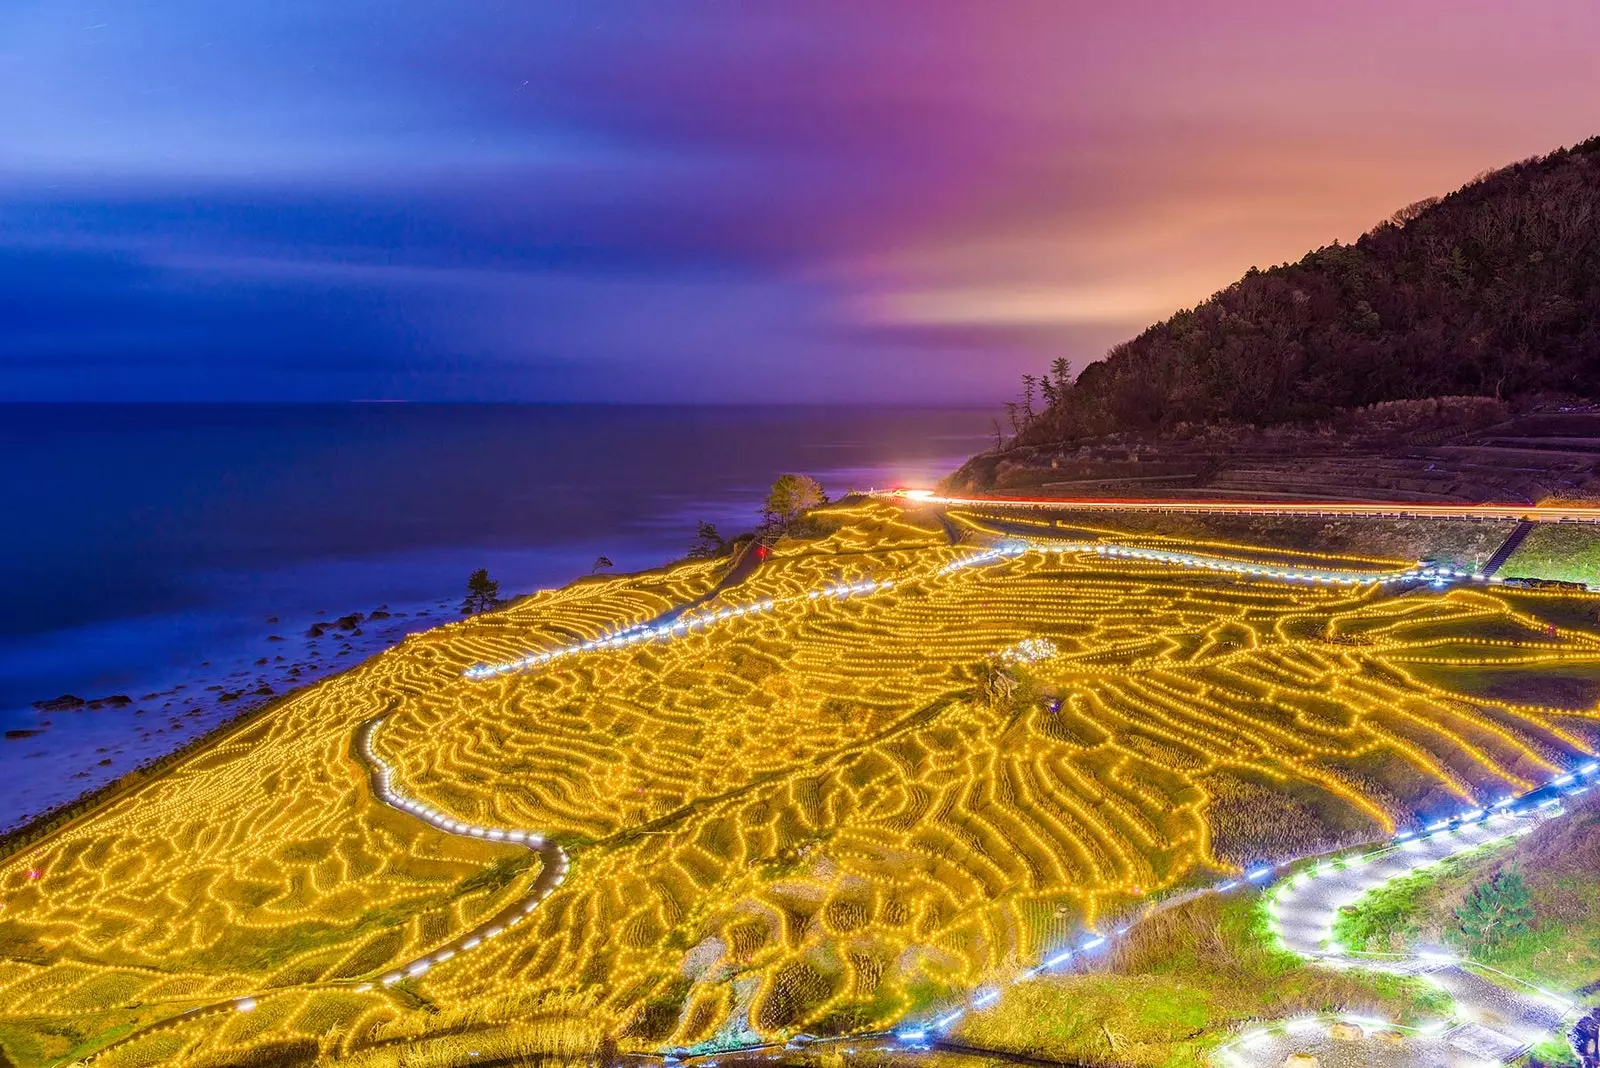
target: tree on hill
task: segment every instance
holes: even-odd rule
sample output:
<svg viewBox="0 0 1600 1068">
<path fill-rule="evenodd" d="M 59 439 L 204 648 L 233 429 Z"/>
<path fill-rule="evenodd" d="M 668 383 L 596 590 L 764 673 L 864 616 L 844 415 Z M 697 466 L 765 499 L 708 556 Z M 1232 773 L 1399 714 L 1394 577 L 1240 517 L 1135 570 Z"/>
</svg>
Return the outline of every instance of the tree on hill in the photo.
<svg viewBox="0 0 1600 1068">
<path fill-rule="evenodd" d="M 1461 936 L 1469 948 L 1492 950 L 1511 938 L 1527 930 L 1533 916 L 1530 892 L 1520 873 L 1514 868 L 1497 873 L 1489 880 L 1475 887 L 1455 913 Z"/>
<path fill-rule="evenodd" d="M 779 535 L 792 531 L 795 523 L 808 511 L 828 502 L 821 485 L 815 479 L 803 474 L 782 474 L 774 483 L 764 503 L 762 525 L 766 531 Z"/>
<path fill-rule="evenodd" d="M 591 568 L 591 574 L 597 573 L 600 569 L 609 569 L 614 567 L 613 561 L 608 557 L 604 555 L 599 555 L 595 560 Z"/>
<path fill-rule="evenodd" d="M 460 607 L 461 614 L 478 614 L 493 608 L 499 603 L 499 595 L 498 582 L 490 578 L 487 569 L 481 568 L 472 572 L 467 583 L 467 595 Z"/>
<path fill-rule="evenodd" d="M 694 559 L 708 559 L 723 555 L 729 547 L 713 524 L 702 520 L 698 522 L 696 537 L 689 550 L 688 557 Z"/>
<path fill-rule="evenodd" d="M 1064 363 L 1043 379 L 1024 378 L 1022 398 L 1008 406 L 1018 445 L 1044 444 L 1126 430 L 1159 430 L 1183 423 L 1228 421 L 1261 425 L 1310 420 L 1384 401 L 1466 394 L 1508 399 L 1546 392 L 1600 396 L 1600 216 L 1600 137 L 1482 175 L 1454 193 L 1408 205 L 1352 244 L 1333 243 L 1291 264 L 1251 271 L 1223 291 L 1126 341 L 1073 379 Z M 1044 410 L 1029 414 L 1036 388 L 1045 400 Z"/>
</svg>

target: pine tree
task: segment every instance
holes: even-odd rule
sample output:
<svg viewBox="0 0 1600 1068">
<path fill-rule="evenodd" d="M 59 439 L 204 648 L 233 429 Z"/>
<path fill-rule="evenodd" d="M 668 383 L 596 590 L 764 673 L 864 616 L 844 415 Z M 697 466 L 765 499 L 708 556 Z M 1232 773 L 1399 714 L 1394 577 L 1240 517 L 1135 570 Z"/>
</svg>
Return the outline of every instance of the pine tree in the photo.
<svg viewBox="0 0 1600 1068">
<path fill-rule="evenodd" d="M 490 578 L 487 569 L 481 568 L 471 572 L 467 586 L 468 592 L 460 607 L 461 614 L 477 614 L 495 607 L 499 602 L 498 582 Z"/>
<path fill-rule="evenodd" d="M 1051 371 L 1045 377 L 1047 381 L 1053 380 L 1054 389 L 1058 396 L 1064 395 L 1070 390 L 1073 381 L 1072 376 L 1071 361 L 1066 357 L 1058 357 L 1052 362 Z"/>
<path fill-rule="evenodd" d="M 1511 938 L 1526 931 L 1533 917 L 1531 895 L 1520 873 L 1514 868 L 1496 873 L 1491 879 L 1475 887 L 1455 913 L 1461 937 L 1470 948 L 1493 950 Z"/>
<path fill-rule="evenodd" d="M 688 552 L 689 559 L 708 559 L 723 555 L 727 549 L 727 544 L 713 524 L 703 520 L 698 522 L 696 538 Z"/>
</svg>

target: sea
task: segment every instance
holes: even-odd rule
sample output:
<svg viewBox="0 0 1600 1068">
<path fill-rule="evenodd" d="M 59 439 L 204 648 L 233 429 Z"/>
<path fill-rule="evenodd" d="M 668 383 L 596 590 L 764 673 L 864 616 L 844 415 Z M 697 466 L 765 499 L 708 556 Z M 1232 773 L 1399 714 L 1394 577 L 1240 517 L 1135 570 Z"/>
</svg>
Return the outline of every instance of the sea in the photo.
<svg viewBox="0 0 1600 1068">
<path fill-rule="evenodd" d="M 992 440 L 990 410 L 844 407 L 634 407 L 378 403 L 331 405 L 0 405 L 0 830 L 16 825 L 184 744 L 253 705 L 359 662 L 407 634 L 457 617 L 469 572 L 486 567 L 505 597 L 564 584 L 609 559 L 615 573 L 647 569 L 684 556 L 702 519 L 729 536 L 754 528 L 765 488 L 782 472 L 810 473 L 835 497 L 854 489 L 931 485 Z"/>
</svg>

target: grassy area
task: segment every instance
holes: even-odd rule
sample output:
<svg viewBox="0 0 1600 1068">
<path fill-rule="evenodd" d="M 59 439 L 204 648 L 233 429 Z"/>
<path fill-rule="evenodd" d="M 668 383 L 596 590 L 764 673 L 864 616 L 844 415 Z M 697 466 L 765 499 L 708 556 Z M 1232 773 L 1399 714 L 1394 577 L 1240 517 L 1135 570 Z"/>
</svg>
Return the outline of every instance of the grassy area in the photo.
<svg viewBox="0 0 1600 1068">
<path fill-rule="evenodd" d="M 1502 839 L 1394 879 L 1364 895 L 1356 905 L 1342 909 L 1333 926 L 1333 940 L 1350 949 L 1359 951 L 1402 952 L 1409 946 L 1442 944 L 1449 935 L 1435 922 L 1438 917 L 1447 917 L 1481 879 L 1480 871 L 1485 861 L 1498 864 L 1498 855 L 1513 846 L 1515 839 Z"/>
<path fill-rule="evenodd" d="M 1011 988 L 993 1007 L 973 1014 L 960 1024 L 953 1037 L 971 1045 L 1066 1062 L 1112 1063 L 1127 1066 L 1198 1066 L 1206 1063 L 1209 1052 L 1249 1023 L 1315 1012 L 1348 1011 L 1376 1015 L 1402 1022 L 1436 1017 L 1448 1009 L 1447 996 L 1421 982 L 1392 976 L 1334 971 L 1309 965 L 1291 953 L 1272 948 L 1259 893 L 1243 892 L 1227 897 L 1207 895 L 1143 921 L 1131 930 L 1103 972 L 1040 979 Z"/>
<path fill-rule="evenodd" d="M 1406 946 L 1451 944 L 1476 960 L 1541 986 L 1570 994 L 1600 978 L 1600 796 L 1592 791 L 1568 803 L 1573 811 L 1565 818 L 1549 821 L 1524 838 L 1486 846 L 1396 880 L 1368 894 L 1342 914 L 1334 926 L 1334 938 L 1355 949 L 1398 950 Z M 1528 930 L 1490 948 L 1465 942 L 1454 914 L 1473 888 L 1512 868 L 1522 874 L 1532 894 L 1533 918 Z"/>
<path fill-rule="evenodd" d="M 1544 524 L 1534 528 L 1500 569 L 1500 574 L 1509 577 L 1529 577 L 1600 584 L 1600 527 L 1592 524 Z"/>
<path fill-rule="evenodd" d="M 1521 1063 L 1531 1068 L 1580 1068 L 1580 1063 L 1574 1054 L 1570 1043 L 1564 1035 L 1551 1035 L 1532 1047 Z"/>
</svg>

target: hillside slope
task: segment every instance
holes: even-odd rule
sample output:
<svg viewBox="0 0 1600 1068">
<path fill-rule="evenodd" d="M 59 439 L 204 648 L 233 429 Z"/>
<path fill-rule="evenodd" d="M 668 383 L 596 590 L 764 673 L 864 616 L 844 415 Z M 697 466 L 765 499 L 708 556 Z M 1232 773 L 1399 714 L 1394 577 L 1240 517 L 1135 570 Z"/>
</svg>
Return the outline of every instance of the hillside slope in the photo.
<svg viewBox="0 0 1600 1068">
<path fill-rule="evenodd" d="M 1054 401 L 1020 431 L 1018 444 L 1039 444 L 1132 429 L 1167 428 L 1186 421 L 1227 421 L 1266 424 L 1326 417 L 1335 411 L 1383 401 L 1463 394 L 1515 398 L 1548 391 L 1593 396 L 1600 385 L 1600 138 L 1482 175 L 1450 195 L 1408 206 L 1351 245 L 1334 243 L 1293 263 L 1250 273 L 1210 299 L 1151 327 L 1084 370 L 1075 384 L 1049 389 Z"/>
</svg>

